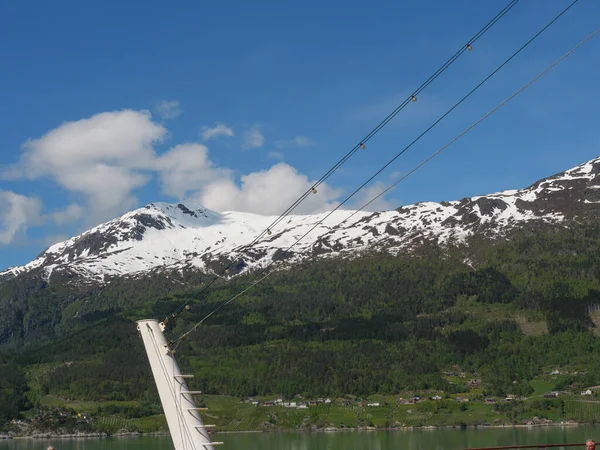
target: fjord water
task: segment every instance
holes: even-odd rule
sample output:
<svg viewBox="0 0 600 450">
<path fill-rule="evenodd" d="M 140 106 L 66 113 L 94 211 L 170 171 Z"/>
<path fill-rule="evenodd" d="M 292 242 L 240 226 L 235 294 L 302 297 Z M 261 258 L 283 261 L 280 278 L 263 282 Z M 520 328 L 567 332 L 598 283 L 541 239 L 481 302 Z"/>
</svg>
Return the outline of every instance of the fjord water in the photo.
<svg viewBox="0 0 600 450">
<path fill-rule="evenodd" d="M 214 441 L 221 441 L 226 444 L 220 448 L 232 450 L 393 450 L 403 449 L 412 450 L 457 450 L 473 447 L 502 446 L 519 444 L 523 445 L 573 443 L 584 443 L 586 439 L 600 440 L 600 428 L 589 426 L 566 426 L 561 427 L 505 428 L 491 428 L 470 430 L 446 429 L 402 431 L 358 431 L 309 433 L 289 432 L 260 433 L 219 434 L 214 436 Z M 136 437 L 97 439 L 54 439 L 18 440 L 0 441 L 0 450 L 44 450 L 51 444 L 58 450 L 173 450 L 169 436 L 146 436 L 137 438 Z"/>
</svg>

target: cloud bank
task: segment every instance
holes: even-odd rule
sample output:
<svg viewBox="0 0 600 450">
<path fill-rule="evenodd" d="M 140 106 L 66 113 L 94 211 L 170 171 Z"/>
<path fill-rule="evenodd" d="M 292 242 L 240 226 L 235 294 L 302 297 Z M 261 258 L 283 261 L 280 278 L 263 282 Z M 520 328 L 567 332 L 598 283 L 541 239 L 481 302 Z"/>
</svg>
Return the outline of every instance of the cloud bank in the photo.
<svg viewBox="0 0 600 450">
<path fill-rule="evenodd" d="M 12 180 L 50 180 L 78 199 L 57 211 L 42 215 L 43 206 L 39 199 L 7 191 L 0 191 L 0 211 L 4 212 L 0 220 L 0 245 L 10 244 L 29 227 L 45 221 L 60 225 L 79 222 L 88 227 L 111 219 L 140 205 L 135 193 L 154 179 L 158 181 L 162 194 L 176 200 L 190 199 L 217 211 L 232 210 L 272 215 L 280 214 L 315 182 L 285 162 L 279 162 L 266 169 L 240 175 L 229 167 L 220 167 L 211 160 L 208 147 L 204 143 L 192 142 L 179 144 L 159 153 L 156 148 L 166 140 L 168 132 L 164 125 L 154 120 L 148 111 L 122 110 L 100 113 L 85 119 L 64 123 L 40 137 L 23 143 L 19 160 L 0 173 L 0 178 Z M 326 184 L 319 186 L 319 195 L 311 195 L 293 212 L 298 213 L 311 213 L 329 210 L 336 206 L 342 191 Z M 234 136 L 233 129 L 217 122 L 213 127 L 204 127 L 201 132 L 202 141 L 207 141 L 222 136 Z M 243 149 L 260 148 L 264 143 L 264 137 L 258 127 L 253 127 L 243 134 Z M 310 140 L 297 135 L 292 141 L 280 142 L 279 148 L 310 145 Z M 384 202 L 376 206 L 391 206 Z"/>
<path fill-rule="evenodd" d="M 163 100 L 157 104 L 155 110 L 158 115 L 164 120 L 173 119 L 181 115 L 180 101 L 169 101 Z"/>
<path fill-rule="evenodd" d="M 229 137 L 233 137 L 234 133 L 233 129 L 224 124 L 219 123 L 217 122 L 213 127 L 209 127 L 203 126 L 201 129 L 201 137 L 203 142 L 209 141 L 209 140 L 217 138 L 221 136 Z"/>
<path fill-rule="evenodd" d="M 308 137 L 299 135 L 289 140 L 280 140 L 275 142 L 275 147 L 279 149 L 293 148 L 306 147 L 313 145 L 313 142 Z"/>
<path fill-rule="evenodd" d="M 19 235 L 24 235 L 28 227 L 40 223 L 42 204 L 40 200 L 34 197 L 30 197 L 9 191 L 0 190 L 0 227 L 0 245 L 7 245 L 14 242 Z"/>
<path fill-rule="evenodd" d="M 262 147 L 265 141 L 264 137 L 259 127 L 255 126 L 249 130 L 244 133 L 241 149 L 246 150 Z"/>
</svg>

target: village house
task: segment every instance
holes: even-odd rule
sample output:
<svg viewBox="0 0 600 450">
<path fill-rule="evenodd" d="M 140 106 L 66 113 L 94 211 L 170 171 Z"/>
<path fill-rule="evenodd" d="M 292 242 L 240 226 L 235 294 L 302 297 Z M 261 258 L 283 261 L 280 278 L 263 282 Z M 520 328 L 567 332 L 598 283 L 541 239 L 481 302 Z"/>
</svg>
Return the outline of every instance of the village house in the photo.
<svg viewBox="0 0 600 450">
<path fill-rule="evenodd" d="M 468 387 L 472 388 L 476 388 L 481 386 L 482 382 L 482 380 L 478 379 L 471 379 L 467 384 Z"/>
<path fill-rule="evenodd" d="M 543 394 L 544 398 L 557 398 L 558 396 L 558 392 L 554 391 L 552 392 Z"/>
</svg>

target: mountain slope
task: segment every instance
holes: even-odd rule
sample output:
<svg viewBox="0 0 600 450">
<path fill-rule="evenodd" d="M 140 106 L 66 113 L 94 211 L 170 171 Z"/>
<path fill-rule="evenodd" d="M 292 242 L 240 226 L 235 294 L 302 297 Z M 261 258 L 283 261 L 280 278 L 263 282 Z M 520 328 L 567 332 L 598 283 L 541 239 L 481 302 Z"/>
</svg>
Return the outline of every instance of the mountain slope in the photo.
<svg viewBox="0 0 600 450">
<path fill-rule="evenodd" d="M 103 281 L 105 277 L 137 273 L 159 268 L 175 269 L 185 267 L 209 270 L 210 263 L 222 257 L 227 257 L 249 243 L 277 218 L 246 213 L 232 212 L 217 213 L 203 208 L 193 210 L 182 204 L 173 205 L 162 203 L 152 203 L 92 229 L 78 236 L 52 246 L 27 265 L 13 268 L 0 273 L 4 277 L 15 276 L 38 268 L 42 268 L 48 280 L 53 272 L 65 270 L 87 278 Z M 283 230 L 274 229 L 272 234 L 262 239 L 247 252 L 258 265 L 264 260 L 270 260 L 278 250 L 287 248 L 327 214 L 292 216 L 283 221 Z M 334 214 L 306 238 L 301 249 L 306 248 L 314 238 L 324 233 L 349 214 L 345 210 Z M 359 218 L 369 215 L 364 212 Z"/>
<path fill-rule="evenodd" d="M 66 241 L 53 245 L 28 264 L 0 272 L 0 282 L 34 271 L 52 283 L 53 274 L 61 273 L 85 282 L 100 284 L 115 276 L 142 274 L 152 271 L 191 269 L 207 272 L 221 269 L 224 262 L 235 256 L 239 257 L 234 273 L 267 265 L 274 259 L 288 258 L 293 261 L 301 261 L 313 255 L 350 255 L 358 250 L 380 247 L 392 252 L 414 248 L 428 241 L 441 245 L 466 244 L 473 237 L 496 240 L 526 226 L 545 224 L 560 225 L 577 218 L 598 217 L 600 201 L 600 157 L 543 180 L 526 188 L 442 203 L 427 202 L 401 207 L 396 210 L 376 213 L 359 212 L 343 223 L 353 212 L 343 210 L 335 212 L 286 254 L 281 253 L 325 217 L 328 213 L 289 216 L 250 248 L 243 248 L 271 224 L 275 218 L 248 213 L 232 212 L 219 213 L 202 208 L 192 208 L 182 204 L 153 203 L 98 226 Z"/>
</svg>

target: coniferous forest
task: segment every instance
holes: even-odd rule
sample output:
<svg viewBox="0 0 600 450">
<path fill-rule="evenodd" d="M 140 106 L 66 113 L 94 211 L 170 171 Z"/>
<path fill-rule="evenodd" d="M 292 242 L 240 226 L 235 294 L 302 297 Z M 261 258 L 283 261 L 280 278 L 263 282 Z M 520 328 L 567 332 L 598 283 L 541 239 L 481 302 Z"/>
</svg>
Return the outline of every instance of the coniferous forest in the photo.
<svg viewBox="0 0 600 450">
<path fill-rule="evenodd" d="M 557 367 L 569 372 L 550 388 L 600 386 L 600 262 L 600 226 L 584 223 L 573 227 L 517 234 L 511 240 L 494 244 L 474 243 L 471 248 L 440 249 L 431 245 L 409 255 L 364 254 L 352 260 L 328 259 L 308 262 L 291 270 L 275 273 L 248 293 L 214 315 L 176 349 L 181 369 L 195 375 L 189 386 L 211 395 L 225 395 L 239 398 L 274 395 L 289 399 L 299 395 L 304 398 L 384 395 L 438 391 L 450 396 L 468 392 L 467 381 L 447 378 L 447 371 L 460 370 L 482 380 L 480 396 L 530 396 L 535 390 L 535 380 Z M 2 344 L 0 359 L 0 424 L 41 408 L 46 398 L 129 404 L 117 411 L 136 417 L 161 413 L 147 360 L 136 331 L 135 319 L 165 317 L 184 302 L 191 305 L 167 331 L 174 339 L 244 286 L 253 275 L 216 283 L 198 298 L 191 298 L 202 287 L 200 275 L 189 275 L 188 284 L 176 290 L 160 276 L 139 280 L 123 278 L 87 292 L 73 292 L 62 286 L 0 284 Z"/>
</svg>

